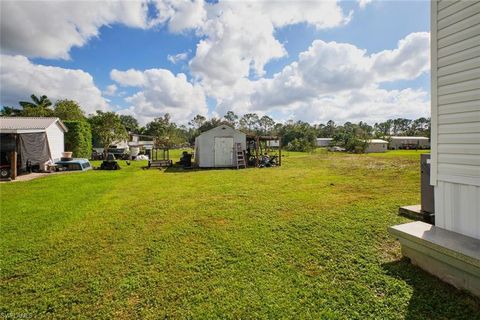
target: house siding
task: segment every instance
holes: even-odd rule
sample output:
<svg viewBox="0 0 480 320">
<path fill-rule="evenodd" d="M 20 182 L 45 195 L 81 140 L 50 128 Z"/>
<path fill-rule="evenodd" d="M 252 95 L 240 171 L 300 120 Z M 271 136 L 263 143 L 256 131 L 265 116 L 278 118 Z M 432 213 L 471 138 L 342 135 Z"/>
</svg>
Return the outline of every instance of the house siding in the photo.
<svg viewBox="0 0 480 320">
<path fill-rule="evenodd" d="M 431 184 L 435 186 L 435 222 L 437 226 L 480 239 L 480 44 L 480 1 L 444 1 L 431 1 L 431 43 L 432 51 L 431 62 L 432 90 L 432 157 Z"/>
</svg>

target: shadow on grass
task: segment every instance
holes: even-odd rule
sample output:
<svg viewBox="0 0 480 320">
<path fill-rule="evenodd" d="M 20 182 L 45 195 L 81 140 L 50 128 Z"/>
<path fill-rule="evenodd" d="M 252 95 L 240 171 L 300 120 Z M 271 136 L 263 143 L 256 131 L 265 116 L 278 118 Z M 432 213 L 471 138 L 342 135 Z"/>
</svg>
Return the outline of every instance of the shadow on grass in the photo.
<svg viewBox="0 0 480 320">
<path fill-rule="evenodd" d="M 404 258 L 388 263 L 382 265 L 388 275 L 404 281 L 408 286 L 412 287 L 413 291 L 407 310 L 405 314 L 405 319 L 480 319 L 480 299 L 464 291 L 459 290 L 452 286 L 443 282 L 419 268 L 411 264 L 409 258 Z"/>
<path fill-rule="evenodd" d="M 204 169 L 194 168 L 185 168 L 182 166 L 174 165 L 170 167 L 166 167 L 164 170 L 165 173 L 188 173 L 192 172 L 201 171 Z"/>
</svg>

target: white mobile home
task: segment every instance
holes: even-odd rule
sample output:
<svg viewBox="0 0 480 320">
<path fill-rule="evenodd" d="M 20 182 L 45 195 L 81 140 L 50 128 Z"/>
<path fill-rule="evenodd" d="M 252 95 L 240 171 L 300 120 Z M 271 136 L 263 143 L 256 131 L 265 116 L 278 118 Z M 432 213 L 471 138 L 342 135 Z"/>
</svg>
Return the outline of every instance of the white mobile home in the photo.
<svg viewBox="0 0 480 320">
<path fill-rule="evenodd" d="M 234 167 L 234 148 L 238 142 L 242 145 L 242 150 L 246 150 L 246 135 L 242 132 L 225 125 L 221 125 L 203 133 L 195 139 L 195 163 L 202 168 L 211 168 Z"/>
<path fill-rule="evenodd" d="M 388 147 L 388 142 L 380 139 L 372 139 L 368 141 L 368 145 L 365 151 L 367 153 L 377 153 L 386 152 Z"/>
<path fill-rule="evenodd" d="M 431 57 L 432 93 L 432 157 L 431 184 L 435 186 L 435 220 L 437 226 L 480 239 L 480 77 L 480 1 L 462 1 L 455 3 L 448 1 L 432 1 L 432 53 Z"/>
<path fill-rule="evenodd" d="M 389 148 L 392 149 L 396 150 L 401 149 L 426 149 L 430 148 L 430 139 L 426 137 L 406 136 L 391 136 L 390 139 Z"/>
<path fill-rule="evenodd" d="M 480 77 L 480 1 L 464 1 L 431 1 L 431 115 L 432 119 L 430 184 L 434 186 L 434 196 L 435 226 L 418 221 L 393 227 L 389 230 L 400 240 L 403 254 L 409 257 L 413 263 L 455 286 L 470 291 L 480 297 Z"/>
<path fill-rule="evenodd" d="M 331 138 L 317 138 L 316 141 L 316 146 L 319 147 L 328 147 L 333 139 Z"/>
</svg>

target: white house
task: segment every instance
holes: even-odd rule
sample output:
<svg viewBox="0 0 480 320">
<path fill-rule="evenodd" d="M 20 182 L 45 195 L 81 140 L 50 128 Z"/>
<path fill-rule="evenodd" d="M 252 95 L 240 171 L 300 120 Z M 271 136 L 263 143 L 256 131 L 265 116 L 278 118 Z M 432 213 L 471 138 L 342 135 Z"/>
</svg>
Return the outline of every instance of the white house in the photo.
<svg viewBox="0 0 480 320">
<path fill-rule="evenodd" d="M 27 161 L 33 165 L 39 164 L 41 168 L 50 160 L 54 162 L 60 160 L 64 151 L 64 133 L 68 131 L 65 126 L 59 118 L 47 117 L 0 117 L 0 133 L 2 136 L 2 140 L 14 140 L 15 150 L 7 150 L 11 152 L 16 151 L 21 160 L 21 170 L 26 167 Z"/>
<path fill-rule="evenodd" d="M 141 149 L 150 150 L 154 147 L 154 137 L 152 136 L 138 134 L 134 133 L 130 133 L 129 136 L 130 136 L 130 140 L 127 144 L 128 147 L 130 151 L 131 156 L 137 156 L 139 153 Z"/>
<path fill-rule="evenodd" d="M 367 153 L 375 153 L 386 152 L 388 148 L 388 142 L 384 140 L 378 139 L 372 139 L 368 141 L 368 145 L 365 151 Z"/>
<path fill-rule="evenodd" d="M 319 147 L 328 147 L 333 139 L 331 138 L 317 138 L 316 141 L 316 146 Z"/>
<path fill-rule="evenodd" d="M 431 116 L 432 120 L 431 133 L 431 156 L 430 183 L 434 186 L 435 202 L 435 225 L 430 225 L 419 221 L 392 227 L 389 231 L 398 238 L 402 246 L 402 253 L 409 257 L 413 263 L 457 287 L 468 290 L 480 297 L 480 76 L 480 1 L 469 1 L 433 0 L 431 4 Z"/>
<path fill-rule="evenodd" d="M 246 150 L 246 135 L 242 132 L 225 125 L 221 125 L 203 133 L 195 139 L 195 163 L 202 168 L 209 168 L 234 167 L 234 148 L 238 142 L 242 145 L 242 150 Z"/>
</svg>

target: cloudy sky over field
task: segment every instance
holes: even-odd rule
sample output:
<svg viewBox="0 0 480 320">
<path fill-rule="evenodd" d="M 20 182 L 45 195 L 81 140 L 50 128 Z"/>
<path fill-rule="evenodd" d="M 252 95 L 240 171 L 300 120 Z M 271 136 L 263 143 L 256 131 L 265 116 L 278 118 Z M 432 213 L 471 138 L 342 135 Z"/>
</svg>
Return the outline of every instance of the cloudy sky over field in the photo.
<svg viewBox="0 0 480 320">
<path fill-rule="evenodd" d="M 250 112 L 269 115 L 278 120 L 292 119 L 313 122 L 366 120 L 372 122 L 398 117 L 414 118 L 429 115 L 429 1 L 297 1 L 193 1 L 159 0 L 155 1 L 89 1 L 47 2 L 1 1 L 1 55 L 0 66 L 1 104 L 17 106 L 19 100 L 26 100 L 31 93 L 48 95 L 52 100 L 63 98 L 78 100 L 88 114 L 97 109 L 135 115 L 142 123 L 168 112 L 175 121 L 184 123 L 198 114 L 216 116 L 232 110 L 239 114 Z"/>
</svg>

